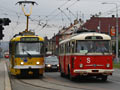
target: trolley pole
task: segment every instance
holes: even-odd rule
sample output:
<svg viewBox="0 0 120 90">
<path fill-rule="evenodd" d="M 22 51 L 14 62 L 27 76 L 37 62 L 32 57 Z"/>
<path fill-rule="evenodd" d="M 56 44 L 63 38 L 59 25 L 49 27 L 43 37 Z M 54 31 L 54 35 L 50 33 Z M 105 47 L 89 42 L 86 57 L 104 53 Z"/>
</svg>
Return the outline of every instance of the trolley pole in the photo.
<svg viewBox="0 0 120 90">
<path fill-rule="evenodd" d="M 27 21 L 26 30 L 24 31 L 28 32 L 28 28 L 29 22 L 29 16 L 27 16 Z"/>
<path fill-rule="evenodd" d="M 24 13 L 24 14 L 27 18 L 27 20 L 25 32 L 26 32 L 30 31 L 28 29 L 29 21 L 29 17 L 32 13 L 32 7 L 34 4 L 39 5 L 34 1 L 20 1 L 15 4 L 19 3 L 17 4 L 21 5 L 22 9 L 22 10 Z M 24 9 L 25 5 L 26 4 L 31 4 L 30 12 L 27 14 Z"/>
</svg>

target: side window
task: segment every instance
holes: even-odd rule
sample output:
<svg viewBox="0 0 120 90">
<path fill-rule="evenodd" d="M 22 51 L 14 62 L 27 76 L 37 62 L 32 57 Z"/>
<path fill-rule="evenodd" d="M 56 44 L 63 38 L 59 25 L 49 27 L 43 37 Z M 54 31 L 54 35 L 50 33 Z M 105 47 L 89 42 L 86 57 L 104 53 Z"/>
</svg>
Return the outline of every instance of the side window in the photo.
<svg viewBox="0 0 120 90">
<path fill-rule="evenodd" d="M 60 47 L 60 54 L 63 54 L 64 52 L 64 44 L 61 44 Z"/>
<path fill-rule="evenodd" d="M 12 44 L 13 43 L 9 42 L 9 52 L 11 55 L 12 51 Z"/>
<path fill-rule="evenodd" d="M 65 48 L 65 44 L 63 44 L 63 54 L 67 53 L 64 51 L 66 51 Z"/>
<path fill-rule="evenodd" d="M 40 43 L 40 51 L 41 55 L 45 55 L 46 51 L 47 53 L 47 47 L 46 49 L 44 43 Z"/>
<path fill-rule="evenodd" d="M 68 53 L 70 53 L 70 41 L 68 44 Z"/>
<path fill-rule="evenodd" d="M 67 42 L 65 45 L 66 53 L 70 53 L 70 42 Z"/>
<path fill-rule="evenodd" d="M 76 52 L 75 51 L 75 42 L 73 41 L 72 40 L 71 45 L 72 53 Z"/>
<path fill-rule="evenodd" d="M 68 52 L 67 43 L 65 45 L 65 53 L 67 53 Z"/>
<path fill-rule="evenodd" d="M 59 45 L 59 54 L 61 54 L 61 45 Z"/>
<path fill-rule="evenodd" d="M 63 52 L 63 45 L 61 43 L 59 51 L 61 55 Z"/>
</svg>

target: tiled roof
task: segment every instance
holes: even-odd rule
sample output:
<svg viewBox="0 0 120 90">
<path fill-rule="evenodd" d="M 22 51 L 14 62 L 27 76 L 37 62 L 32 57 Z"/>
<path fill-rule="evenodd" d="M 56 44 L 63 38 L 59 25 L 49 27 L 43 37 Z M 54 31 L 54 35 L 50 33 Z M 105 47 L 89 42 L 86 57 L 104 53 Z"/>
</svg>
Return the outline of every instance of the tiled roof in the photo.
<svg viewBox="0 0 120 90">
<path fill-rule="evenodd" d="M 98 32 L 98 27 L 100 24 L 100 28 L 101 32 L 105 32 L 106 33 L 111 31 L 109 31 L 113 25 L 116 29 L 116 18 L 114 17 L 91 17 L 91 19 L 86 21 L 86 23 L 81 27 L 83 27 L 89 30 L 96 30 L 94 31 Z M 120 31 L 120 18 L 118 19 L 119 23 L 118 26 L 119 24 L 118 28 L 119 26 L 119 33 Z"/>
</svg>

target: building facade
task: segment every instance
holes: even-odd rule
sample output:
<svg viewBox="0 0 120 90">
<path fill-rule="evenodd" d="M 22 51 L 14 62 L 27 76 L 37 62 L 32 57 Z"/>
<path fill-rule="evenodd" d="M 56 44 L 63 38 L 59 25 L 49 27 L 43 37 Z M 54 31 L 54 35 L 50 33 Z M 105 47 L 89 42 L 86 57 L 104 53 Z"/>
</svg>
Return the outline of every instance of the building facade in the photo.
<svg viewBox="0 0 120 90">
<path fill-rule="evenodd" d="M 80 31 L 85 30 L 89 30 L 89 31 L 91 30 L 97 32 L 108 34 L 112 37 L 113 44 L 115 44 L 116 30 L 116 18 L 113 14 L 112 17 L 100 17 L 96 16 L 98 17 L 93 16 L 88 20 L 84 23 L 82 22 L 83 23 L 76 21 L 75 20 L 74 24 L 69 24 L 71 25 L 66 28 L 65 27 L 60 30 L 59 33 L 54 36 L 51 41 L 52 41 L 52 45 L 51 45 L 54 49 L 55 51 L 59 46 L 59 42 L 64 39 L 71 37 L 71 35 L 73 35 L 77 30 L 77 32 Z M 119 35 L 120 33 L 120 18 L 118 18 L 118 25 L 119 25 L 118 27 L 119 31 L 118 29 Z M 119 36 L 120 39 L 120 35 Z"/>
</svg>

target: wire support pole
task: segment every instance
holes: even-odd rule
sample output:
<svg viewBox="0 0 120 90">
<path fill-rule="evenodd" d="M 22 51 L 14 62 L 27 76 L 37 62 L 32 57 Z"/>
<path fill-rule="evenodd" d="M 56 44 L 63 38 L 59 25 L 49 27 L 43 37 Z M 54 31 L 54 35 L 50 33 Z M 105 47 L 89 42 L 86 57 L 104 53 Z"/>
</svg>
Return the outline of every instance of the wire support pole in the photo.
<svg viewBox="0 0 120 90">
<path fill-rule="evenodd" d="M 114 4 L 116 7 L 116 60 L 118 64 L 119 60 L 119 56 L 118 54 L 119 48 L 119 42 L 118 44 L 119 38 L 119 27 L 118 22 L 119 24 L 118 11 L 118 4 L 116 3 L 109 3 L 105 2 L 101 4 Z"/>
<path fill-rule="evenodd" d="M 119 31 L 118 22 L 119 24 L 118 17 L 118 7 L 117 3 L 115 3 L 116 7 L 116 59 L 118 63 L 119 61 L 119 54 L 118 56 L 119 47 L 118 43 L 119 39 Z"/>
</svg>

